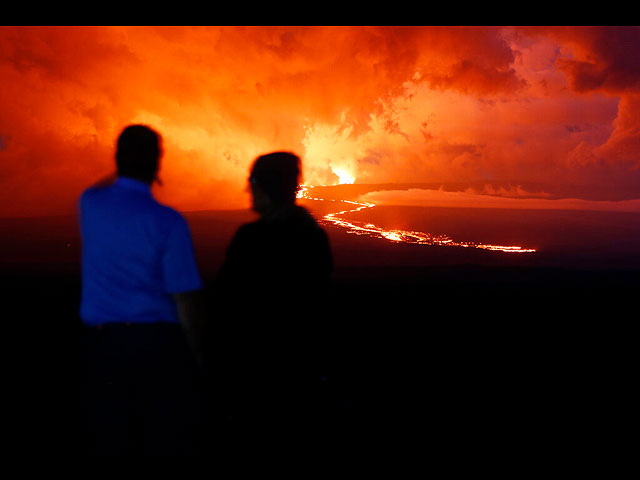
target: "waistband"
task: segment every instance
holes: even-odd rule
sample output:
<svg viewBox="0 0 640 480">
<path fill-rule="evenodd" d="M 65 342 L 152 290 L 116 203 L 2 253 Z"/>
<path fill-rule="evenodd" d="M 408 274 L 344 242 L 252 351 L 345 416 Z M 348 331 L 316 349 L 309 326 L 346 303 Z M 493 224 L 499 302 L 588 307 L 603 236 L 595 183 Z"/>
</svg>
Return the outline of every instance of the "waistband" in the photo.
<svg viewBox="0 0 640 480">
<path fill-rule="evenodd" d="M 90 331 L 98 332 L 114 330 L 134 329 L 169 328 L 173 328 L 180 327 L 180 324 L 176 322 L 159 321 L 157 322 L 108 322 L 103 324 L 93 325 L 85 325 L 85 328 Z"/>
</svg>

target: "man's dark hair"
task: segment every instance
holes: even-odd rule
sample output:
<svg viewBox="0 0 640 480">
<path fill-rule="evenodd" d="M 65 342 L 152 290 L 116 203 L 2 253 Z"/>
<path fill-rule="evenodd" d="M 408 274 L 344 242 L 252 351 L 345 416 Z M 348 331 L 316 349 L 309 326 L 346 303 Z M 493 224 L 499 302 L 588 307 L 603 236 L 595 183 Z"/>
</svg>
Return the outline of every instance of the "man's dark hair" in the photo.
<svg viewBox="0 0 640 480">
<path fill-rule="evenodd" d="M 259 185 L 263 190 L 274 202 L 281 203 L 294 203 L 299 185 L 298 183 L 300 174 L 300 159 L 297 155 L 287 152 L 276 152 L 264 155 L 257 158 L 251 170 L 250 181 Z"/>
<path fill-rule="evenodd" d="M 116 156 L 116 162 L 118 175 L 132 178 L 143 181 L 147 183 L 152 183 L 156 177 L 161 151 L 161 138 L 159 134 L 149 127 L 144 125 L 130 125 L 124 129 L 118 138 Z"/>
</svg>

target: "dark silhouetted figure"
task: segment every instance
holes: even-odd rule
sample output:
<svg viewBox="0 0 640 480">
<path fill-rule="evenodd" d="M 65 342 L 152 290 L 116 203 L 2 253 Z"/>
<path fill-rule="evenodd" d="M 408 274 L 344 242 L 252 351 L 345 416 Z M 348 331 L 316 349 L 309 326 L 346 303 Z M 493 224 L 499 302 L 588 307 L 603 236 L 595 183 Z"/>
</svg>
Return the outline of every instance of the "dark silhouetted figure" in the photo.
<svg viewBox="0 0 640 480">
<path fill-rule="evenodd" d="M 260 220 L 241 226 L 230 244 L 220 275 L 223 288 L 230 290 L 240 291 L 245 298 L 259 298 L 264 301 L 278 301 L 273 295 L 286 294 L 292 302 L 296 300 L 293 294 L 317 298 L 328 286 L 332 271 L 332 258 L 328 239 L 324 231 L 306 209 L 296 204 L 296 197 L 299 186 L 300 160 L 296 155 L 285 152 L 277 152 L 259 157 L 253 165 L 249 180 L 254 210 L 260 215 Z"/>
<path fill-rule="evenodd" d="M 253 201 L 253 208 L 261 218 L 240 227 L 231 241 L 219 276 L 220 306 L 225 311 L 224 322 L 215 322 L 219 339 L 217 369 L 221 374 L 223 386 L 218 387 L 229 399 L 227 407 L 233 419 L 233 427 L 240 438 L 262 438 L 289 432 L 291 439 L 304 431 L 311 432 L 320 419 L 322 406 L 318 402 L 322 396 L 324 373 L 322 342 L 323 309 L 327 303 L 327 295 L 333 267 L 331 250 L 326 233 L 306 209 L 296 204 L 301 166 L 300 158 L 289 152 L 277 152 L 258 157 L 250 171 L 249 184 Z"/>
<path fill-rule="evenodd" d="M 90 455 L 187 455 L 197 453 L 200 403 L 197 360 L 200 356 L 196 294 L 201 287 L 188 224 L 178 212 L 157 202 L 152 196 L 151 185 L 157 178 L 162 150 L 160 136 L 148 126 L 133 125 L 124 129 L 117 142 L 117 179 L 94 186 L 83 192 L 79 203 L 82 240 L 82 290 L 80 315 L 86 328 L 88 433 L 87 444 Z"/>
</svg>

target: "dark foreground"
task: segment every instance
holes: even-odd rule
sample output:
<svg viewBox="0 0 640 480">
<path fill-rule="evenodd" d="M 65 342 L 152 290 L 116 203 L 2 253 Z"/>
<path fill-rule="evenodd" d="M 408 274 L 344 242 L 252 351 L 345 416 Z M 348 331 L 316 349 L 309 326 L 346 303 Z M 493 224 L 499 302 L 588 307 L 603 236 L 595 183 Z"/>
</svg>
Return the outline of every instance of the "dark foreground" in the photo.
<svg viewBox="0 0 640 480">
<path fill-rule="evenodd" d="M 344 237 L 331 231 L 337 261 L 334 284 L 328 298 L 318 298 L 318 306 L 326 317 L 325 334 L 327 352 L 326 381 L 332 394 L 335 422 L 324 440 L 324 448 L 340 447 L 348 453 L 365 445 L 382 448 L 402 446 L 428 456 L 449 456 L 454 460 L 461 454 L 509 457 L 563 456 L 579 450 L 626 449 L 618 435 L 630 421 L 628 416 L 635 377 L 632 363 L 639 277 L 638 269 L 564 267 L 557 265 L 527 265 L 512 260 L 488 261 L 487 253 L 440 251 L 431 246 L 425 261 L 411 262 L 416 251 L 402 248 L 389 250 L 389 243 Z M 7 383 L 4 392 L 13 446 L 24 451 L 74 455 L 83 452 L 81 373 L 81 326 L 77 315 L 79 284 L 77 237 L 64 244 L 68 229 L 46 236 L 58 249 L 56 255 L 49 254 L 54 248 L 32 240 L 30 246 L 11 244 L 13 256 L 4 260 L 1 285 L 6 299 L 5 330 Z M 215 299 L 215 273 L 225 242 L 216 244 L 196 241 L 209 299 Z M 238 220 L 221 218 L 215 231 L 231 235 Z M 195 238 L 202 238 L 211 221 L 191 219 Z M 211 315 L 211 322 L 231 320 Z M 428 256 L 442 260 L 429 265 Z"/>
</svg>

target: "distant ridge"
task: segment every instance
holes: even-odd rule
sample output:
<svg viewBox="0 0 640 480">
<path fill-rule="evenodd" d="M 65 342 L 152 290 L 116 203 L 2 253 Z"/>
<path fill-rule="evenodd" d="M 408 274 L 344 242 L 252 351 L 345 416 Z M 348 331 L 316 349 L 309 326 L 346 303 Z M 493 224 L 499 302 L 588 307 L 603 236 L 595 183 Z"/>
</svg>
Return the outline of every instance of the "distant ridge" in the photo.
<svg viewBox="0 0 640 480">
<path fill-rule="evenodd" d="M 619 189 L 616 185 L 608 186 L 576 185 L 557 185 L 513 180 L 503 181 L 446 182 L 416 183 L 344 184 L 329 186 L 314 186 L 314 191 L 321 193 L 323 198 L 338 200 L 355 200 L 360 196 L 370 192 L 381 191 L 418 189 L 425 190 L 442 190 L 446 192 L 463 192 L 469 190 L 479 194 L 484 193 L 486 187 L 496 190 L 503 189 L 507 192 L 511 189 L 520 188 L 524 193 L 517 195 L 510 195 L 506 193 L 501 196 L 522 198 L 537 198 L 541 192 L 547 194 L 546 198 L 551 199 L 574 198 L 595 201 L 614 201 L 631 200 L 640 198 L 640 191 Z"/>
</svg>

